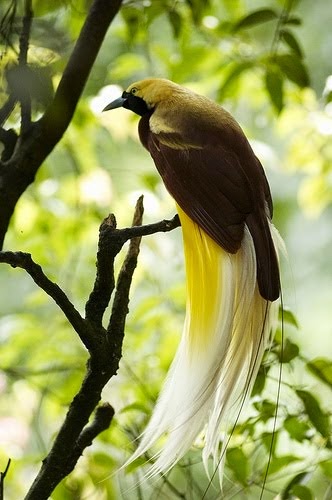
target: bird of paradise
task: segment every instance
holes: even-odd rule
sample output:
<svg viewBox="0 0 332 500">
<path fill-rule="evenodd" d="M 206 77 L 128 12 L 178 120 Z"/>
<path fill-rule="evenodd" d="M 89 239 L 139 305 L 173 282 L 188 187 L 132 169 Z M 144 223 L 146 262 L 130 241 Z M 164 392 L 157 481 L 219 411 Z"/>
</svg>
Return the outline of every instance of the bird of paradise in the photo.
<svg viewBox="0 0 332 500">
<path fill-rule="evenodd" d="M 161 437 L 165 437 L 163 446 L 156 454 L 149 475 L 167 472 L 189 449 L 200 432 L 205 428 L 205 442 L 203 450 L 203 461 L 206 467 L 210 455 L 221 468 L 228 439 L 220 445 L 225 426 L 234 425 L 242 408 L 252 389 L 264 352 L 269 345 L 275 328 L 280 290 L 280 280 L 277 248 L 282 242 L 271 221 L 273 210 L 271 194 L 263 168 L 239 125 L 227 111 L 211 100 L 165 79 L 150 78 L 134 83 L 117 99 L 108 105 L 105 110 L 124 107 L 141 116 L 139 123 L 139 136 L 143 145 L 150 153 L 167 189 L 174 199 L 181 222 L 185 258 L 187 293 L 186 316 L 181 341 L 150 420 L 129 463 L 155 446 Z"/>
</svg>

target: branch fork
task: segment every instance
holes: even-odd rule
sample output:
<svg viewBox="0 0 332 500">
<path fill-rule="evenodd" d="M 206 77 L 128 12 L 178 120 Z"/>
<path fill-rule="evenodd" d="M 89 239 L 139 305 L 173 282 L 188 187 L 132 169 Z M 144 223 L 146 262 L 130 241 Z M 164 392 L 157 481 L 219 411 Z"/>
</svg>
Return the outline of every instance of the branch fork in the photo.
<svg viewBox="0 0 332 500">
<path fill-rule="evenodd" d="M 86 372 L 82 385 L 70 404 L 67 414 L 48 455 L 43 461 L 42 466 L 25 499 L 47 499 L 59 482 L 74 469 L 79 458 L 86 447 L 90 446 L 96 436 L 108 428 L 114 415 L 113 407 L 107 403 L 99 404 L 103 388 L 112 376 L 116 375 L 121 357 L 126 318 L 129 310 L 129 295 L 133 274 L 136 267 L 142 236 L 170 231 L 180 225 L 178 217 L 143 226 L 142 222 L 144 210 L 143 205 L 143 197 L 139 197 L 135 209 L 132 227 L 117 230 L 115 217 L 112 213 L 100 224 L 96 268 L 96 275 L 92 291 L 87 301 L 85 309 L 85 318 L 80 314 L 63 290 L 46 276 L 41 267 L 27 253 L 6 251 L 0 252 L 0 262 L 24 269 L 41 289 L 45 291 L 57 304 L 89 352 L 90 356 L 87 363 Z M 116 281 L 114 274 L 114 261 L 127 240 L 131 241 Z M 111 313 L 106 326 L 103 326 L 103 318 L 112 296 L 114 295 Z M 89 425 L 89 420 L 94 412 L 94 417 Z"/>
</svg>

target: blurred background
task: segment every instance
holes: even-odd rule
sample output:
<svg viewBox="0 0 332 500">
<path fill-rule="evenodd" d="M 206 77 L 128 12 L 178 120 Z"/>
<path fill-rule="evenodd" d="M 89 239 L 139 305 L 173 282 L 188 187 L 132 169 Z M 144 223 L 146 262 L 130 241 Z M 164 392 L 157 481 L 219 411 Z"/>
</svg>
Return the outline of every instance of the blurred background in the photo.
<svg viewBox="0 0 332 500">
<path fill-rule="evenodd" d="M 103 107 L 134 81 L 148 76 L 167 77 L 219 102 L 237 118 L 264 166 L 274 198 L 274 222 L 286 242 L 287 256 L 282 258 L 283 297 L 285 308 L 285 354 L 275 441 L 264 498 L 332 499 L 332 461 L 330 437 L 332 370 L 332 300 L 331 219 L 332 181 L 332 10 L 326 1 L 230 0 L 126 0 L 106 38 L 72 122 L 65 135 L 39 171 L 35 182 L 20 200 L 5 241 L 5 249 L 29 251 L 50 278 L 59 284 L 82 313 L 94 279 L 98 226 L 110 211 L 116 215 L 119 227 L 129 226 L 137 197 L 144 193 L 145 223 L 173 217 L 175 204 L 164 189 L 150 157 L 138 142 L 137 117 L 123 109 L 101 114 Z M 118 375 L 105 389 L 104 397 L 117 411 L 111 430 L 104 432 L 84 454 L 75 472 L 54 491 L 53 499 L 202 498 L 208 482 L 200 460 L 200 442 L 166 478 L 137 485 L 143 469 L 141 461 L 126 472 L 117 470 L 133 448 L 133 441 L 145 425 L 178 343 L 185 314 L 185 294 L 181 231 L 144 237 L 132 290 L 123 355 Z M 24 271 L 1 265 L 0 276 L 0 470 L 4 470 L 9 456 L 13 461 L 6 479 L 8 498 L 22 498 L 34 478 L 83 376 L 87 353 L 55 304 L 31 280 Z M 224 498 L 258 499 L 270 449 L 278 386 L 281 330 L 253 389 L 253 402 L 235 431 L 234 444 L 228 451 Z M 52 98 L 90 4 L 85 1 L 35 1 L 29 60 L 33 76 L 27 84 L 34 99 L 34 119 L 38 118 Z M 23 3 L 3 0 L 0 7 L 0 107 L 5 101 L 10 85 L 14 85 L 18 30 L 22 21 Z M 206 500 L 220 498 L 218 479 L 205 496 Z M 15 3 L 16 10 L 11 29 L 6 14 Z M 19 124 L 19 109 L 9 125 L 14 128 Z"/>
</svg>

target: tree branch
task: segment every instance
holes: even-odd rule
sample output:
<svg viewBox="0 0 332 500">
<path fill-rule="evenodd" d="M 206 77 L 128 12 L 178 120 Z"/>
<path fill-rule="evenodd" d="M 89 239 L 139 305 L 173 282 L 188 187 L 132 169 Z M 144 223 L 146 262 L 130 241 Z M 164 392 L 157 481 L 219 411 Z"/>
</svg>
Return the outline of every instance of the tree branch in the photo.
<svg viewBox="0 0 332 500">
<path fill-rule="evenodd" d="M 168 220 L 167 219 L 154 223 L 141 226 L 135 226 L 128 228 L 124 228 L 119 231 L 119 238 L 124 239 L 123 243 L 127 241 L 132 238 L 150 235 L 160 232 L 168 232 L 173 230 L 181 225 L 180 220 L 178 215 L 176 214 L 172 219 Z"/>
<path fill-rule="evenodd" d="M 177 215 L 171 220 L 165 220 L 152 224 L 141 226 L 143 211 L 143 197 L 137 201 L 133 222 L 134 226 L 130 228 L 116 229 L 116 219 L 112 213 L 100 225 L 97 259 L 97 271 L 93 289 L 86 304 L 86 320 L 82 317 L 62 289 L 47 277 L 39 264 L 35 263 L 30 254 L 22 252 L 0 251 L 0 262 L 9 264 L 14 268 L 18 267 L 24 269 L 32 278 L 36 284 L 50 296 L 62 311 L 88 350 L 92 350 L 95 343 L 95 329 L 102 326 L 102 317 L 109 303 L 115 285 L 114 274 L 114 261 L 116 256 L 120 251 L 125 242 L 132 239 L 126 259 L 121 269 L 117 286 L 117 292 L 115 302 L 122 303 L 121 293 L 128 294 L 132 275 L 136 265 L 139 246 L 141 236 L 153 234 L 159 232 L 168 232 L 180 225 L 179 219 Z M 108 330 L 113 330 L 111 324 L 119 315 L 114 309 Z"/>
<path fill-rule="evenodd" d="M 84 450 L 98 434 L 109 427 L 114 414 L 113 408 L 106 403 L 97 408 L 93 422 L 88 424 L 90 418 L 101 398 L 102 391 L 106 384 L 117 372 L 121 356 L 125 325 L 128 309 L 130 288 L 139 252 L 141 237 L 161 231 L 169 231 L 180 225 L 177 215 L 170 221 L 165 220 L 141 227 L 143 215 L 143 196 L 137 202 L 131 228 L 117 229 L 114 215 L 109 215 L 100 225 L 97 261 L 97 272 L 94 286 L 86 305 L 86 319 L 82 318 L 61 288 L 47 277 L 40 266 L 34 262 L 29 253 L 0 251 L 0 262 L 9 264 L 13 267 L 23 268 L 33 279 L 37 285 L 53 298 L 90 352 L 86 373 L 80 389 L 71 402 L 66 416 L 49 453 L 43 462 L 42 466 L 27 495 L 25 500 L 46 500 L 60 481 L 72 471 Z M 100 324 L 114 288 L 114 260 L 127 239 L 131 239 L 128 251 L 118 276 L 112 311 L 107 330 Z M 103 306 L 98 308 L 99 301 Z"/>
<path fill-rule="evenodd" d="M 25 0 L 24 5 L 25 14 L 24 14 L 21 34 L 20 36 L 19 65 L 21 69 L 21 74 L 25 76 L 27 65 L 27 61 L 29 44 L 31 25 L 33 16 L 32 5 L 32 0 Z M 31 122 L 31 97 L 29 92 L 24 84 L 24 80 L 23 83 L 20 87 L 21 91 L 20 101 L 21 105 L 21 134 L 23 134 L 29 129 Z"/>
<path fill-rule="evenodd" d="M 1 160 L 4 162 L 9 159 L 12 155 L 17 141 L 17 135 L 13 129 L 6 130 L 1 127 L 0 128 L 0 142 L 4 143 L 4 148 L 1 155 Z M 0 162 L 0 172 L 2 166 Z"/>
<path fill-rule="evenodd" d="M 95 363 L 88 362 L 86 375 L 81 387 L 71 403 L 63 424 L 56 437 L 52 448 L 47 456 L 44 460 L 41 468 L 24 500 L 47 500 L 54 489 L 74 468 L 85 447 L 91 444 L 91 438 L 98 434 L 97 430 L 104 431 L 107 423 L 111 423 L 113 413 L 110 406 L 106 416 L 102 421 L 103 425 L 94 423 L 90 426 L 86 427 L 90 417 L 100 400 L 102 390 L 112 375 L 109 366 L 110 366 L 109 357 L 106 363 L 106 355 L 111 356 L 104 344 L 104 357 L 99 359 L 99 365 Z"/>
<path fill-rule="evenodd" d="M 32 183 L 41 164 L 59 141 L 70 123 L 92 66 L 97 56 L 107 30 L 110 24 L 119 10 L 122 0 L 94 0 L 92 4 L 73 51 L 67 64 L 52 102 L 39 121 L 31 124 L 28 133 L 21 135 L 12 156 L 4 162 L 0 162 L 0 249 L 4 239 L 9 223 L 17 202 L 28 186 Z"/>
<path fill-rule="evenodd" d="M 92 66 L 98 53 L 107 30 L 110 24 L 119 10 L 122 0 L 94 0 L 79 37 L 65 69 L 52 103 L 46 111 L 40 123 L 43 135 L 45 134 L 46 141 L 44 154 L 48 154 L 53 148 L 55 144 L 59 141 L 70 122 L 84 87 Z"/>
<path fill-rule="evenodd" d="M 100 232 L 97 257 L 97 272 L 93 290 L 90 295 L 85 307 L 86 315 L 86 319 L 97 326 L 101 326 L 104 313 L 108 305 L 115 286 L 114 275 L 114 259 L 121 249 L 125 242 L 131 239 L 154 234 L 158 232 L 167 232 L 172 230 L 181 225 L 177 214 L 170 220 L 162 220 L 157 223 L 141 226 L 143 211 L 143 200 L 141 197 L 138 201 L 133 221 L 133 226 L 129 228 L 117 229 L 114 215 L 110 214 L 103 222 L 100 227 Z"/>
<path fill-rule="evenodd" d="M 29 253 L 4 251 L 0 253 L 0 262 L 6 263 L 15 268 L 19 267 L 23 269 L 31 276 L 35 283 L 51 297 L 59 307 L 80 337 L 85 346 L 89 349 L 91 346 L 91 332 L 88 323 L 84 320 L 61 288 L 55 283 L 50 280 L 44 273 L 40 265 L 36 264 Z"/>
<path fill-rule="evenodd" d="M 113 347 L 113 354 L 119 360 L 121 359 L 122 347 L 126 317 L 129 311 L 128 307 L 129 301 L 129 292 L 134 271 L 137 265 L 137 261 L 140 248 L 141 237 L 135 237 L 131 239 L 128 251 L 125 259 L 119 273 L 113 305 L 110 320 L 107 329 L 108 337 Z M 133 219 L 133 224 L 136 228 L 141 226 L 144 212 L 143 201 L 143 196 L 141 196 L 137 202 Z"/>
<path fill-rule="evenodd" d="M 123 244 L 122 240 L 116 237 L 116 220 L 114 215 L 110 214 L 102 223 L 100 227 L 96 267 L 97 271 L 93 289 L 85 306 L 86 319 L 96 326 L 101 326 L 103 315 L 109 303 L 115 285 L 114 274 L 114 259 L 121 249 Z"/>
<path fill-rule="evenodd" d="M 8 97 L 8 98 L 0 110 L 0 127 L 2 127 L 5 122 L 8 118 L 12 112 L 16 104 L 17 100 L 15 96 L 11 93 Z M 0 141 L 3 142 L 1 139 L 0 137 Z"/>
<path fill-rule="evenodd" d="M 63 464 L 61 471 L 63 477 L 65 477 L 73 471 L 79 459 L 86 448 L 92 445 L 94 439 L 102 432 L 108 429 L 111 423 L 115 413 L 113 407 L 107 403 L 101 403 L 96 409 L 94 418 L 91 424 L 87 425 L 80 433 L 72 450 L 71 450 L 67 460 Z M 34 496 L 30 498 L 40 498 L 40 497 Z M 36 495 L 35 490 L 32 495 Z M 26 499 L 30 497 L 27 495 Z"/>
<path fill-rule="evenodd" d="M 5 470 L 0 472 L 0 500 L 4 500 L 4 481 L 8 471 L 11 463 L 11 459 L 9 457 Z"/>
<path fill-rule="evenodd" d="M 103 403 L 97 407 L 94 419 L 92 423 L 84 428 L 80 434 L 77 440 L 75 449 L 77 457 L 72 469 L 75 467 L 77 461 L 82 454 L 83 450 L 87 447 L 91 445 L 94 439 L 102 432 L 108 429 L 114 416 L 114 410 L 112 406 L 107 403 Z"/>
</svg>

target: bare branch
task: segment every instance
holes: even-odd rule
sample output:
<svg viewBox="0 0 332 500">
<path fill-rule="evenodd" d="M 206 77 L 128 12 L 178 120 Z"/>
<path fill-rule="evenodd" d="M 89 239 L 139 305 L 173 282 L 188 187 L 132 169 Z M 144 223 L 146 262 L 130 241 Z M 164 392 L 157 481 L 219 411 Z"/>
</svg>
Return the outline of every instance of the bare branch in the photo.
<svg viewBox="0 0 332 500">
<path fill-rule="evenodd" d="M 122 344 L 126 317 L 128 313 L 129 293 L 133 274 L 136 267 L 140 247 L 141 237 L 136 237 L 131 239 L 127 254 L 120 271 L 117 282 L 116 289 L 111 316 L 107 330 L 112 345 L 114 345 L 114 351 L 113 355 L 120 360 L 121 356 Z M 141 196 L 137 202 L 133 219 L 133 227 L 141 226 L 144 212 L 143 203 L 143 197 Z"/>
<path fill-rule="evenodd" d="M 108 305 L 115 286 L 114 277 L 114 260 L 116 256 L 120 251 L 125 242 L 131 239 L 154 234 L 158 232 L 167 232 L 172 230 L 181 225 L 177 214 L 172 220 L 163 220 L 156 223 L 142 226 L 138 224 L 143 214 L 143 199 L 140 198 L 137 205 L 132 227 L 129 228 L 117 229 L 115 216 L 111 214 L 104 220 L 100 227 L 100 231 L 97 258 L 97 272 L 93 290 L 86 304 L 86 319 L 97 326 L 101 326 L 104 313 Z"/>
<path fill-rule="evenodd" d="M 123 244 L 122 239 L 116 237 L 116 220 L 114 215 L 110 214 L 102 223 L 99 230 L 99 239 L 96 265 L 97 271 L 93 289 L 87 302 L 85 308 L 87 320 L 96 325 L 101 326 L 103 315 L 109 303 L 115 285 L 114 274 L 114 259 L 121 249 Z"/>
<path fill-rule="evenodd" d="M 19 267 L 27 271 L 27 272 L 39 287 L 45 291 L 56 303 L 65 315 L 70 323 L 78 334 L 87 349 L 91 348 L 92 333 L 88 323 L 84 320 L 74 306 L 60 287 L 49 279 L 44 273 L 40 265 L 36 264 L 33 260 L 30 254 L 21 252 L 2 251 L 0 254 L 0 262 L 6 263 L 15 268 Z"/>
<path fill-rule="evenodd" d="M 4 500 L 4 481 L 8 471 L 11 463 L 11 459 L 9 457 L 5 470 L 2 472 L 0 472 L 0 500 Z"/>
<path fill-rule="evenodd" d="M 102 432 L 108 429 L 115 413 L 113 407 L 107 403 L 103 403 L 97 407 L 94 419 L 92 423 L 84 428 L 77 440 L 76 447 L 77 455 L 77 459 L 80 457 L 84 449 L 92 444 L 93 440 Z M 76 460 L 74 465 L 75 467 Z"/>
<path fill-rule="evenodd" d="M 100 400 L 101 393 L 109 378 L 114 374 L 110 368 L 109 358 L 110 354 L 105 343 L 101 346 L 104 352 L 95 363 L 89 362 L 86 376 L 80 389 L 71 403 L 63 424 L 56 437 L 54 443 L 30 489 L 24 500 L 47 500 L 54 489 L 61 481 L 65 477 L 72 471 L 84 449 L 84 445 L 90 446 L 92 437 L 105 429 L 112 419 L 112 409 L 109 405 L 102 415 L 97 411 L 98 421 L 85 428 L 88 423 L 90 417 Z"/>
<path fill-rule="evenodd" d="M 55 488 L 73 469 L 84 450 L 98 434 L 109 427 L 114 414 L 113 408 L 107 404 L 102 404 L 97 408 L 94 419 L 90 425 L 89 420 L 100 400 L 102 391 L 107 382 L 117 373 L 121 356 L 126 317 L 128 313 L 129 295 L 133 274 L 136 267 L 142 235 L 160 231 L 169 231 L 180 225 L 177 216 L 170 221 L 163 221 L 141 227 L 143 215 L 143 196 L 137 202 L 131 228 L 117 229 L 114 215 L 108 216 L 102 223 L 100 227 L 97 262 L 97 273 L 93 290 L 86 305 L 87 319 L 82 318 L 61 288 L 47 277 L 40 266 L 34 262 L 29 253 L 0 251 L 0 261 L 25 270 L 40 288 L 44 290 L 58 305 L 78 334 L 85 346 L 89 349 L 90 355 L 85 376 L 80 389 L 72 401 L 63 423 L 56 437 L 53 445 L 27 495 L 25 500 L 46 500 Z M 102 326 L 101 321 L 114 289 L 114 260 L 127 239 L 131 239 L 128 251 L 118 277 L 110 321 L 106 331 Z M 99 301 L 103 306 L 98 308 Z"/>
<path fill-rule="evenodd" d="M 0 127 L 0 142 L 4 143 L 4 148 L 1 155 L 0 172 L 3 167 L 2 161 L 3 162 L 4 162 L 9 159 L 12 155 L 17 141 L 17 135 L 13 129 L 6 130 Z"/>
<path fill-rule="evenodd" d="M 17 101 L 15 95 L 14 97 L 11 93 L 8 97 L 8 98 L 0 110 L 0 127 L 2 127 L 12 112 L 14 108 Z"/>
<path fill-rule="evenodd" d="M 124 239 L 124 242 L 132 238 L 150 235 L 160 232 L 168 232 L 180 226 L 180 220 L 178 215 L 176 214 L 172 219 L 168 220 L 166 219 L 155 223 L 139 226 L 135 226 L 128 228 L 124 228 L 118 231 L 122 234 L 120 234 L 120 238 Z"/>
<path fill-rule="evenodd" d="M 19 65 L 21 69 L 23 75 L 24 75 L 27 67 L 27 61 L 29 44 L 31 25 L 33 16 L 32 7 L 32 0 L 25 0 L 24 10 L 25 10 L 20 38 Z M 31 97 L 23 82 L 20 88 L 22 92 L 22 95 L 20 95 L 21 109 L 21 134 L 23 134 L 27 131 L 30 126 L 31 122 Z"/>
<path fill-rule="evenodd" d="M 8 46 L 15 52 L 15 48 L 11 40 L 12 35 L 14 31 L 13 27 L 16 15 L 17 10 L 17 6 L 18 0 L 12 0 L 9 4 L 7 9 L 4 13 L 0 19 L 0 40 L 4 46 L 4 54 L 6 53 Z"/>
<path fill-rule="evenodd" d="M 117 285 L 117 292 L 108 331 L 118 330 L 120 325 L 115 328 L 114 322 L 116 318 L 122 318 L 120 323 L 124 325 L 125 316 L 123 314 L 127 306 L 121 305 L 122 311 L 120 316 L 116 310 L 128 294 L 132 275 L 136 266 L 139 249 L 140 237 L 162 231 L 170 231 L 180 224 L 177 216 L 170 220 L 164 220 L 157 223 L 144 226 L 137 225 L 142 222 L 143 210 L 143 197 L 137 201 L 133 222 L 134 226 L 130 228 L 116 229 L 115 215 L 111 214 L 103 221 L 100 227 L 97 260 L 97 272 L 94 286 L 86 305 L 86 320 L 82 317 L 62 289 L 45 275 L 40 265 L 34 262 L 30 254 L 22 252 L 0 251 L 0 262 L 24 269 L 32 278 L 36 284 L 48 294 L 57 304 L 80 337 L 87 349 L 93 350 L 96 342 L 96 329 L 102 328 L 102 317 L 109 302 L 115 285 L 114 276 L 114 259 L 128 239 L 132 239 L 127 256 L 120 273 Z"/>
</svg>

